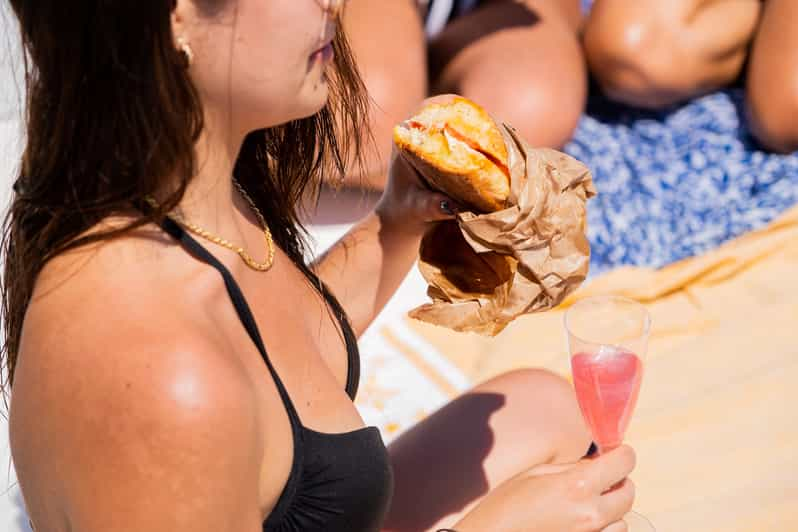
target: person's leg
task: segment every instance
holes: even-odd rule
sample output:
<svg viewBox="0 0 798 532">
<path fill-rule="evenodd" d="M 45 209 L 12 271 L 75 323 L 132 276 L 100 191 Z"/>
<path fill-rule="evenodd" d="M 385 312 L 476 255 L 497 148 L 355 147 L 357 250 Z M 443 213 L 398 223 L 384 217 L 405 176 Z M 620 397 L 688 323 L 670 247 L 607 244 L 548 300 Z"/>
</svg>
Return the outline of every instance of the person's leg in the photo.
<svg viewBox="0 0 798 532">
<path fill-rule="evenodd" d="M 392 128 L 397 122 L 409 117 L 426 95 L 427 88 L 426 67 L 426 43 L 419 11 L 416 0 L 348 0 L 344 14 L 343 24 L 353 50 L 357 64 L 372 100 L 371 111 L 371 128 L 377 146 L 367 154 L 367 184 L 377 189 L 384 186 L 392 142 Z M 357 180 L 356 168 L 352 170 L 347 178 L 347 184 L 354 186 L 362 185 Z"/>
<path fill-rule="evenodd" d="M 755 32 L 761 7 L 761 0 L 596 0 L 585 26 L 584 35 L 584 49 L 591 71 L 609 97 L 622 102 L 646 108 L 657 108 L 691 98 L 718 88 L 736 79 L 744 63 L 748 47 Z"/>
<path fill-rule="evenodd" d="M 475 10 L 455 20 L 430 43 L 430 76 L 433 92 L 461 94 L 479 103 L 498 119 L 512 125 L 534 146 L 560 147 L 570 139 L 584 107 L 586 96 L 586 70 L 577 35 L 581 19 L 579 0 L 486 0 Z"/>
<path fill-rule="evenodd" d="M 472 391 L 458 398 L 405 433 L 389 446 L 395 477 L 395 495 L 383 530 L 394 532 L 430 530 L 453 525 L 492 489 L 508 479 L 537 465 L 575 462 L 585 455 L 590 445 L 590 437 L 580 415 L 573 390 L 566 380 L 542 370 L 518 370 L 498 377 L 478 386 Z"/>
<path fill-rule="evenodd" d="M 798 19 L 798 3 L 794 0 L 769 0 L 765 3 L 762 21 L 752 49 L 747 82 L 747 91 L 749 110 L 753 131 L 763 145 L 777 152 L 790 152 L 798 150 L 798 70 L 798 33 L 795 26 Z"/>
</svg>

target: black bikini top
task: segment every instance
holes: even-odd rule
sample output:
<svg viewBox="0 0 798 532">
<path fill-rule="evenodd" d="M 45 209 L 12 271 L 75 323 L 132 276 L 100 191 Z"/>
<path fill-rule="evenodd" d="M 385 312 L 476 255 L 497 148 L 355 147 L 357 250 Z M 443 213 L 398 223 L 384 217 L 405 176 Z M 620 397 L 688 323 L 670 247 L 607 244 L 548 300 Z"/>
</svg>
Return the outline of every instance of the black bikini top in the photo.
<svg viewBox="0 0 798 532">
<path fill-rule="evenodd" d="M 189 253 L 219 271 L 238 316 L 261 355 L 275 383 L 290 420 L 293 438 L 293 461 L 289 477 L 274 509 L 262 525 L 265 532 L 365 532 L 378 531 L 388 510 L 393 491 L 393 476 L 386 448 L 377 427 L 368 427 L 350 432 L 337 434 L 321 433 L 305 427 L 300 420 L 290 396 L 270 361 L 254 318 L 240 288 L 226 267 L 173 220 L 167 217 L 162 224 L 163 229 L 182 244 Z M 339 321 L 346 345 L 348 359 L 347 394 L 354 400 L 358 387 L 360 363 L 356 337 L 340 304 L 308 268 L 301 268 L 322 293 Z"/>
</svg>

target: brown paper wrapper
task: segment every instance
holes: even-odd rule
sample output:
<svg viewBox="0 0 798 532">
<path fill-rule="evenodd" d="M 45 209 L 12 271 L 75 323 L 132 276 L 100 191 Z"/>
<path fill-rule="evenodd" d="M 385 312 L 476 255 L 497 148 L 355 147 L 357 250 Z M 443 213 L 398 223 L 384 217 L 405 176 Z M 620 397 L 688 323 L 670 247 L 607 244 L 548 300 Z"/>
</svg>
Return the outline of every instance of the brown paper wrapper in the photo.
<svg viewBox="0 0 798 532">
<path fill-rule="evenodd" d="M 508 149 L 511 184 L 510 207 L 490 214 L 459 213 L 456 221 L 439 223 L 425 234 L 420 249 L 419 268 L 428 285 L 428 294 L 433 301 L 411 311 L 409 317 L 455 330 L 494 336 L 519 315 L 547 310 L 557 305 L 583 282 L 588 272 L 590 249 L 586 235 L 586 201 L 596 194 L 589 169 L 577 160 L 556 150 L 531 148 L 510 126 L 502 125 L 501 130 Z"/>
</svg>

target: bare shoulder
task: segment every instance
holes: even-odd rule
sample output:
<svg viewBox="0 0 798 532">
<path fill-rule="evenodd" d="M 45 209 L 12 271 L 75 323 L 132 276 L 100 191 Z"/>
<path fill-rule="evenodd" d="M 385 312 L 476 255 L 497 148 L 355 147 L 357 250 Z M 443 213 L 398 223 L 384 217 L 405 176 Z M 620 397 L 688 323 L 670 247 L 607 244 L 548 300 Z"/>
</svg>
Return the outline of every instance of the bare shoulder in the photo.
<svg viewBox="0 0 798 532">
<path fill-rule="evenodd" d="M 157 313 L 157 294 L 168 295 L 168 278 L 153 287 L 156 275 L 145 269 L 136 277 L 134 263 L 146 269 L 148 254 L 169 254 L 168 249 L 93 249 L 94 256 L 71 256 L 48 266 L 29 309 L 12 394 L 10 422 L 13 455 L 32 516 L 49 507 L 60 506 L 72 530 L 106 530 L 259 530 L 258 479 L 260 442 L 253 391 L 241 369 L 175 305 L 175 311 Z M 177 271 L 169 275 L 193 275 L 190 271 Z"/>
<path fill-rule="evenodd" d="M 209 339 L 202 335 L 203 329 L 198 323 L 195 300 L 207 295 L 195 289 L 202 286 L 201 277 L 209 272 L 191 261 L 179 245 L 158 229 L 145 227 L 123 237 L 78 248 L 59 255 L 48 262 L 38 276 L 26 314 L 22 334 L 22 350 L 36 352 L 35 358 L 47 357 L 51 353 L 57 353 L 58 360 L 65 361 L 73 352 L 80 360 L 92 358 L 93 347 L 108 342 L 112 346 L 125 346 L 146 344 L 159 345 L 171 337 L 180 336 L 202 345 Z"/>
</svg>

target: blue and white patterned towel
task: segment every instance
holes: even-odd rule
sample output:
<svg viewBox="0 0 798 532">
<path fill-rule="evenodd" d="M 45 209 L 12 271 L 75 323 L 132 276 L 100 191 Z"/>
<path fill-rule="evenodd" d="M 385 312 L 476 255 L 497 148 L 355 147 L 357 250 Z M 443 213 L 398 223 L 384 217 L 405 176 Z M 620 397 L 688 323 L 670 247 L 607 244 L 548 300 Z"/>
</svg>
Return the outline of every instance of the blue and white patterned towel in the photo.
<svg viewBox="0 0 798 532">
<path fill-rule="evenodd" d="M 658 267 L 709 250 L 732 238 L 765 225 L 798 201 L 798 153 L 785 156 L 762 151 L 751 136 L 742 117 L 744 95 L 742 89 L 734 88 L 700 98 L 682 106 L 659 112 L 640 111 L 609 103 L 599 95 L 593 97 L 572 141 L 566 148 L 567 152 L 586 163 L 592 169 L 599 196 L 590 202 L 588 211 L 589 235 L 592 245 L 591 275 L 622 264 Z"/>
</svg>

